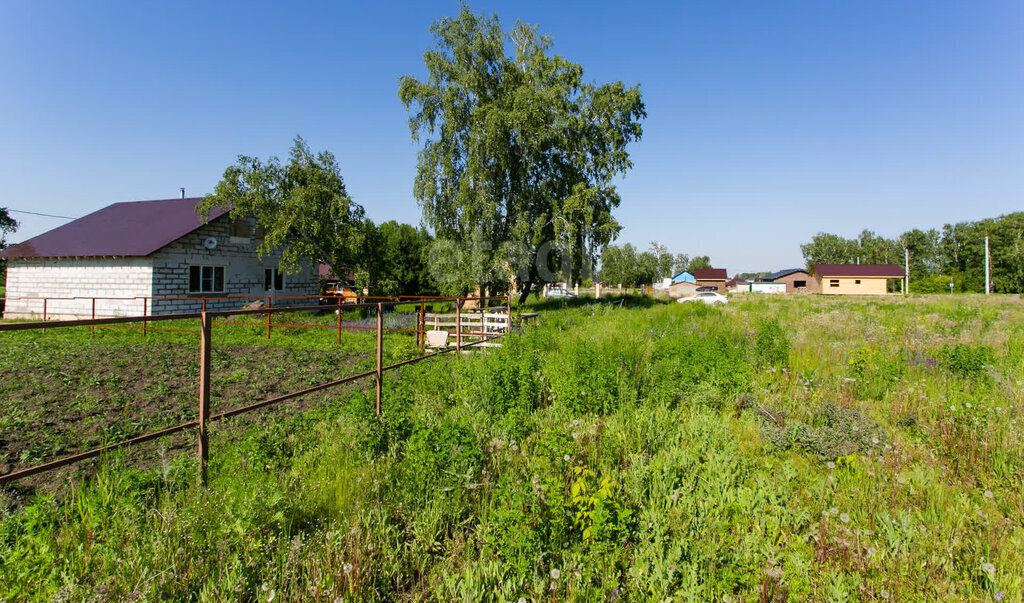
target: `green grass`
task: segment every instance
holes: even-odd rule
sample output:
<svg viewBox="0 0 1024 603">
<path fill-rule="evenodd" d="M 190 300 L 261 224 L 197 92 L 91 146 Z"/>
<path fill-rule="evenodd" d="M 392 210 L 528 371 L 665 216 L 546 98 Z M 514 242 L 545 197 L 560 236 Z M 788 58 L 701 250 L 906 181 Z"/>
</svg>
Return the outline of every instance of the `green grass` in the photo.
<svg viewBox="0 0 1024 603">
<path fill-rule="evenodd" d="M 216 425 L 210 485 L 198 488 L 191 455 L 166 456 L 153 470 L 131 470 L 121 456 L 107 459 L 96 476 L 57 496 L 39 495 L 0 520 L 0 595 L 11 599 L 284 600 L 708 600 L 991 600 L 1020 601 L 1024 582 L 1024 398 L 1024 306 L 1017 297 L 876 299 L 737 297 L 723 310 L 685 303 L 623 308 L 579 302 L 546 306 L 539 326 L 507 339 L 500 351 L 472 357 L 438 359 L 401 369 L 400 379 L 386 381 L 383 417 L 375 418 L 369 397 L 352 391 L 306 412 L 273 421 Z"/>
</svg>

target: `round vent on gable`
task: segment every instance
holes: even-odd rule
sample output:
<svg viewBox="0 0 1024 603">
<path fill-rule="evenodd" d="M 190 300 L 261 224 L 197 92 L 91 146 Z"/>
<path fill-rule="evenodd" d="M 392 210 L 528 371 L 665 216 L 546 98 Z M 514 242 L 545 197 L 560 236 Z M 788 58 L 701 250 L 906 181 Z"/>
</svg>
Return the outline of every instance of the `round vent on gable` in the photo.
<svg viewBox="0 0 1024 603">
<path fill-rule="evenodd" d="M 217 247 L 218 241 L 216 237 L 207 237 L 204 242 L 204 247 L 207 249 L 212 250 Z"/>
</svg>

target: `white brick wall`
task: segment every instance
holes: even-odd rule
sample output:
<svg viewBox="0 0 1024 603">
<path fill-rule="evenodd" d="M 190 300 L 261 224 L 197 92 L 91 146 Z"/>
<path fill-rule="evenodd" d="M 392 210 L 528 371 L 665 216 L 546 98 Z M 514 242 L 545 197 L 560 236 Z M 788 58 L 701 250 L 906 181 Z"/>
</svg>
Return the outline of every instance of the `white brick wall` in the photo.
<svg viewBox="0 0 1024 603">
<path fill-rule="evenodd" d="M 92 317 L 92 299 L 65 299 L 70 297 L 123 298 L 119 299 L 96 299 L 96 317 L 142 315 L 143 303 L 141 298 L 152 294 L 152 260 L 148 258 L 71 258 L 67 259 L 8 259 L 5 318 L 20 318 L 43 319 L 45 298 L 46 319 L 64 319 Z"/>
<path fill-rule="evenodd" d="M 175 241 L 152 255 L 154 270 L 152 295 L 158 297 L 190 297 L 195 299 L 169 300 L 154 301 L 155 313 L 197 312 L 202 309 L 202 296 L 188 295 L 189 265 L 212 265 L 225 267 L 225 293 L 208 295 L 207 310 L 230 310 L 237 309 L 256 299 L 263 299 L 267 296 L 295 296 L 316 295 L 319 277 L 309 264 L 304 264 L 298 274 L 284 275 L 284 290 L 267 292 L 264 288 L 264 269 L 278 267 L 280 254 L 275 253 L 259 258 L 256 252 L 258 242 L 253 238 L 245 239 L 230 236 L 230 217 L 224 216 Z M 279 299 L 272 302 L 274 306 L 301 305 L 315 305 L 317 300 L 293 300 Z M 217 238 L 218 244 L 214 250 L 207 249 L 203 243 L 210 237 Z M 225 295 L 240 296 L 228 300 L 214 299 Z M 250 219 L 250 233 L 255 229 Z"/>
<path fill-rule="evenodd" d="M 268 292 L 264 290 L 264 269 L 278 267 L 279 253 L 258 258 L 256 240 L 230 237 L 230 217 L 224 216 L 175 241 L 147 257 L 116 258 L 8 259 L 5 318 L 43 319 L 44 298 L 49 298 L 45 305 L 47 319 L 87 318 L 92 316 L 92 299 L 60 300 L 67 297 L 130 298 L 117 300 L 96 299 L 96 317 L 142 315 L 145 306 L 149 314 L 200 312 L 207 297 L 207 310 L 225 310 L 238 309 L 250 301 L 268 296 L 303 296 L 317 294 L 318 276 L 309 264 L 304 264 L 300 273 L 284 275 L 285 290 Z M 188 292 L 189 265 L 220 265 L 225 267 L 225 294 L 193 295 Z M 277 299 L 272 302 L 274 306 L 315 305 L 316 299 L 296 300 Z M 212 251 L 203 244 L 208 237 L 215 237 L 219 243 Z M 187 299 L 169 300 L 151 300 L 144 305 L 143 297 L 175 297 Z M 226 295 L 243 296 L 228 300 L 213 300 Z"/>
</svg>

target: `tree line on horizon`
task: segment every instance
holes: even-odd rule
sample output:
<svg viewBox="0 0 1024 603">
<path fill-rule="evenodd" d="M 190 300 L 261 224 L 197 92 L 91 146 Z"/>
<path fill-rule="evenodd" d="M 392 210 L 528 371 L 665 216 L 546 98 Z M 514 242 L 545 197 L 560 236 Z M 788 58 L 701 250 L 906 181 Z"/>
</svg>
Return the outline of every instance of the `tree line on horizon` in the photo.
<svg viewBox="0 0 1024 603">
<path fill-rule="evenodd" d="M 994 293 L 1024 293 L 1024 212 L 1015 212 L 997 217 L 942 225 L 941 229 L 912 229 L 894 238 L 885 238 L 867 229 L 853 239 L 832 233 L 819 232 L 807 243 L 801 245 L 801 251 L 808 269 L 815 264 L 896 264 L 902 267 L 905 261 L 905 252 L 909 251 L 910 291 L 914 293 L 949 293 L 951 278 L 954 292 L 985 292 L 985 236 L 989 237 L 991 289 Z"/>
<path fill-rule="evenodd" d="M 663 243 L 652 241 L 648 250 L 641 251 L 628 242 L 622 246 L 608 245 L 601 254 L 601 266 L 598 276 L 603 283 L 610 286 L 620 284 L 633 287 L 651 284 L 663 278 L 669 277 L 684 271 L 692 272 L 697 269 L 712 268 L 709 256 L 698 256 L 691 258 L 686 254 L 680 253 L 673 255 Z"/>
</svg>

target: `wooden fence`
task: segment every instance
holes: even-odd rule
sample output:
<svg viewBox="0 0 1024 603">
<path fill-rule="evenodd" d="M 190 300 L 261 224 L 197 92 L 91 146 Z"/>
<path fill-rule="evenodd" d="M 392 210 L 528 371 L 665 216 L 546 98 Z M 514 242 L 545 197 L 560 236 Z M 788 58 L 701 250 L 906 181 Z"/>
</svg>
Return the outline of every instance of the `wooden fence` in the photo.
<svg viewBox="0 0 1024 603">
<path fill-rule="evenodd" d="M 121 326 L 135 322 L 144 323 L 195 319 L 199 321 L 200 347 L 197 419 L 27 468 L 0 475 L 0 484 L 59 468 L 121 448 L 131 446 L 190 429 L 198 430 L 198 448 L 197 453 L 200 482 L 206 483 L 209 454 L 209 423 L 241 414 L 293 398 L 371 377 L 375 380 L 375 413 L 381 414 L 382 373 L 447 353 L 477 346 L 484 346 L 508 332 L 511 325 L 510 313 L 506 313 L 503 322 L 494 317 L 500 313 L 490 310 L 482 314 L 483 330 L 467 331 L 466 327 L 474 324 L 470 318 L 462 319 L 461 304 L 480 298 L 417 298 L 414 303 L 419 303 L 419 328 L 413 330 L 422 349 L 425 338 L 426 304 L 437 302 L 453 302 L 456 308 L 456 321 L 445 326 L 454 330 L 456 344 L 418 357 L 383 366 L 383 334 L 386 330 L 411 331 L 407 329 L 386 329 L 383 325 L 384 308 L 408 304 L 409 300 L 383 301 L 344 305 L 345 309 L 376 308 L 376 327 L 372 327 L 376 337 L 376 369 L 348 376 L 299 391 L 256 402 L 246 406 L 212 414 L 210 410 L 211 355 L 213 344 L 213 325 L 247 323 L 213 322 L 218 318 L 265 314 L 270 325 L 270 316 L 294 312 L 322 311 L 325 306 L 317 305 L 160 315 L 39 322 L 0 323 L 0 332 L 87 326 L 92 328 Z M 490 302 L 505 299 L 504 309 L 510 310 L 507 298 L 489 298 Z"/>
</svg>

